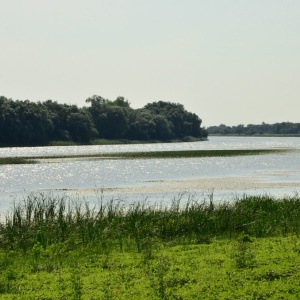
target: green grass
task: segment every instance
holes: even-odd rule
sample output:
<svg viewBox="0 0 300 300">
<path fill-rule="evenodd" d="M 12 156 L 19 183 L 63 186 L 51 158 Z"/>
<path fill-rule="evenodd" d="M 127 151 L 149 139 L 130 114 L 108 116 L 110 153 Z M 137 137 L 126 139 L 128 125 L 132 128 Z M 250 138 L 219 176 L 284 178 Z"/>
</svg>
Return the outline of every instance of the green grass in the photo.
<svg viewBox="0 0 300 300">
<path fill-rule="evenodd" d="M 300 299 L 299 279 L 300 251 L 300 199 L 298 195 L 277 199 L 265 195 L 252 197 L 248 196 L 219 204 L 214 204 L 213 199 L 205 201 L 196 201 L 192 199 L 186 203 L 175 200 L 171 206 L 151 206 L 146 203 L 138 203 L 128 206 L 121 202 L 110 202 L 93 208 L 86 203 L 63 198 L 53 198 L 42 195 L 32 195 L 15 207 L 0 226 L 0 299 L 235 299 Z"/>
<path fill-rule="evenodd" d="M 248 243 L 237 240 L 214 240 L 208 245 L 198 244 L 155 247 L 150 258 L 145 253 L 121 252 L 102 253 L 93 249 L 88 249 L 64 252 L 59 246 L 44 250 L 38 243 L 27 255 L 19 255 L 13 252 L 0 253 L 1 272 L 0 277 L 0 299 L 7 299 L 299 299 L 300 294 L 299 279 L 299 239 L 295 236 L 255 239 Z"/>
</svg>

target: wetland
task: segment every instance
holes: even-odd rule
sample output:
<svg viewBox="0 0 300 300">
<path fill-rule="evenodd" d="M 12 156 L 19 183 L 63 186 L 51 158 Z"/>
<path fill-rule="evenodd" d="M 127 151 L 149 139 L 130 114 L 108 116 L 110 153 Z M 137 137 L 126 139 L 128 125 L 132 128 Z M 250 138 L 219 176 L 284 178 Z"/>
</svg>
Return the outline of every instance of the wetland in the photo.
<svg viewBox="0 0 300 300">
<path fill-rule="evenodd" d="M 203 142 L 164 144 L 8 148 L 0 148 L 0 157 L 5 163 L 0 166 L 0 210 L 1 214 L 0 231 L 0 299 L 202 299 L 297 299 L 300 294 L 299 285 L 300 183 L 300 140 L 296 138 L 281 138 L 211 137 L 209 141 Z"/>
</svg>

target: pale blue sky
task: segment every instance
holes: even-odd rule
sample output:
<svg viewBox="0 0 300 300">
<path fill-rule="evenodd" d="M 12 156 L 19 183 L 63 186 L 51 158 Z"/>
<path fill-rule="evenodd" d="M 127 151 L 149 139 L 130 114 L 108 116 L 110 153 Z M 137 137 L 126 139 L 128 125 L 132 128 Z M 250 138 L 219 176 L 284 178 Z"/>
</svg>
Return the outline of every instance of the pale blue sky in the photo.
<svg viewBox="0 0 300 300">
<path fill-rule="evenodd" d="M 151 102 L 160 100 L 183 103 L 187 110 L 197 113 L 202 118 L 204 127 L 224 123 L 228 125 L 270 123 L 286 121 L 300 122 L 300 0 L 294 0 L 89 0 L 0 0 L 0 95 L 15 99 L 28 99 L 34 101 L 51 99 L 60 102 L 83 106 L 87 97 L 96 94 L 112 100 L 123 95 L 135 109 Z"/>
</svg>

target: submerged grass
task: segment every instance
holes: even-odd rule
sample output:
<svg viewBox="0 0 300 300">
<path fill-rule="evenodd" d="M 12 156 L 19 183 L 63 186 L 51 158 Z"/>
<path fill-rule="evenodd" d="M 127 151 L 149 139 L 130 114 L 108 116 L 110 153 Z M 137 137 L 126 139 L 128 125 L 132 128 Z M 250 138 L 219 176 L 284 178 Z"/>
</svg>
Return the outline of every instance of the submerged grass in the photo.
<svg viewBox="0 0 300 300">
<path fill-rule="evenodd" d="M 213 202 L 212 195 L 208 200 L 198 201 L 191 199 L 185 203 L 178 199 L 168 206 L 158 205 L 151 205 L 145 201 L 129 205 L 120 201 L 100 202 L 95 207 L 80 199 L 75 200 L 64 197 L 52 197 L 41 194 L 28 196 L 22 203 L 16 204 L 0 226 L 0 299 L 300 299 L 299 281 L 300 249 L 299 235 L 300 225 L 300 197 L 296 194 L 292 197 L 277 199 L 267 195 L 255 196 L 248 196 L 217 204 Z"/>
<path fill-rule="evenodd" d="M 142 140 L 120 139 L 105 139 L 101 138 L 89 141 L 91 142 L 89 143 L 76 143 L 72 141 L 52 141 L 47 145 L 50 146 L 58 146 L 79 145 L 101 145 L 132 144 L 139 144 L 160 143 L 173 143 L 190 142 L 203 141 L 207 141 L 207 138 L 197 138 L 190 136 L 186 136 L 186 137 L 179 139 L 163 140 Z"/>
<path fill-rule="evenodd" d="M 275 153 L 282 152 L 288 150 L 261 149 L 251 149 L 247 150 L 241 149 L 243 150 L 200 150 L 164 151 L 142 152 L 113 153 L 108 156 L 111 158 L 122 158 L 135 159 L 140 158 L 144 159 L 155 158 L 181 158 L 204 157 L 225 157 L 229 156 L 252 155 L 257 155 Z M 100 156 L 105 158 L 105 155 Z"/>
<path fill-rule="evenodd" d="M 11 164 L 32 164 L 37 162 L 33 159 L 30 159 L 22 157 L 2 157 L 4 158 L 0 158 L 0 165 Z"/>
<path fill-rule="evenodd" d="M 85 159 L 95 160 L 100 159 L 151 159 L 184 158 L 219 157 L 237 156 L 248 155 L 257 155 L 277 153 L 285 153 L 289 151 L 296 151 L 289 149 L 243 149 L 241 150 L 193 150 L 171 151 L 162 151 L 140 152 L 129 152 L 107 153 L 82 154 L 76 155 L 67 155 L 45 156 L 21 157 L 10 157 L 0 158 L 0 164 L 11 164 L 32 163 L 36 163 L 42 161 L 47 163 L 47 160 L 52 161 L 56 159 L 74 159 L 78 160 Z"/>
</svg>

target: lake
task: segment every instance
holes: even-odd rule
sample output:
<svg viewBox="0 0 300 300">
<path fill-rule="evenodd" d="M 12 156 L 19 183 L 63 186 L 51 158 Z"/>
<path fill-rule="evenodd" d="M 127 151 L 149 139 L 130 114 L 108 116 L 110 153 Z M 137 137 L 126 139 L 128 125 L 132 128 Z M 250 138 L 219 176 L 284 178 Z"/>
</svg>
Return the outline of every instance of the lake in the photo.
<svg viewBox="0 0 300 300">
<path fill-rule="evenodd" d="M 268 154 L 253 156 L 191 158 L 166 159 L 106 160 L 74 160 L 62 159 L 58 162 L 23 165 L 0 165 L 0 211 L 3 215 L 11 206 L 14 201 L 19 201 L 29 194 L 34 193 L 49 193 L 54 195 L 61 194 L 83 198 L 89 201 L 97 201 L 101 198 L 107 200 L 112 198 L 127 201 L 142 200 L 146 198 L 150 201 L 167 202 L 177 197 L 186 197 L 204 198 L 213 193 L 215 200 L 231 199 L 237 196 L 245 194 L 263 194 L 267 193 L 275 196 L 292 195 L 300 191 L 300 137 L 210 137 L 208 141 L 187 143 L 168 143 L 125 145 L 83 146 L 71 146 L 0 148 L 0 157 L 62 155 L 87 154 L 117 152 L 148 151 L 160 151 L 226 149 L 276 149 L 286 148 L 298 150 L 284 153 Z"/>
</svg>

